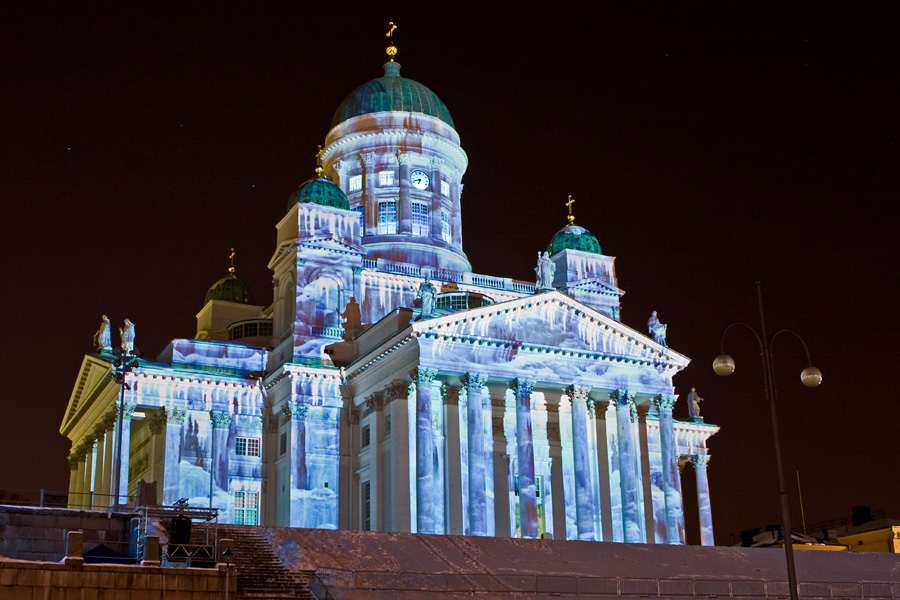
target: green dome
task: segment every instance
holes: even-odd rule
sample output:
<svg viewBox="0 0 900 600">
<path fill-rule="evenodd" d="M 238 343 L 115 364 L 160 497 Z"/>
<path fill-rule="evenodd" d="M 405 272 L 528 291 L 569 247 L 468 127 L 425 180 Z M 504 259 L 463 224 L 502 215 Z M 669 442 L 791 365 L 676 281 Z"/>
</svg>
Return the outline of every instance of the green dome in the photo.
<svg viewBox="0 0 900 600">
<path fill-rule="evenodd" d="M 423 113 L 441 120 L 453 127 L 453 121 L 447 108 L 441 100 L 427 87 L 417 82 L 400 76 L 400 64 L 396 62 L 387 62 L 384 66 L 384 76 L 370 81 L 360 86 L 343 101 L 336 111 L 332 123 L 333 127 L 353 117 L 377 112 L 394 111 Z"/>
<path fill-rule="evenodd" d="M 350 208 L 349 203 L 345 194 L 338 186 L 324 178 L 318 177 L 309 180 L 300 185 L 298 189 L 292 194 L 289 200 L 287 207 L 289 211 L 295 203 L 309 203 L 332 207 L 347 210 Z"/>
<path fill-rule="evenodd" d="M 568 225 L 554 235 L 550 243 L 547 248 L 547 252 L 552 256 L 564 250 L 571 249 L 596 254 L 602 254 L 600 245 L 596 237 L 587 230 L 579 226 L 573 225 Z"/>
<path fill-rule="evenodd" d="M 204 306 L 211 300 L 220 300 L 249 305 L 254 305 L 255 303 L 253 294 L 248 285 L 233 275 L 229 275 L 215 283 L 209 290 L 206 295 L 204 302 Z"/>
</svg>

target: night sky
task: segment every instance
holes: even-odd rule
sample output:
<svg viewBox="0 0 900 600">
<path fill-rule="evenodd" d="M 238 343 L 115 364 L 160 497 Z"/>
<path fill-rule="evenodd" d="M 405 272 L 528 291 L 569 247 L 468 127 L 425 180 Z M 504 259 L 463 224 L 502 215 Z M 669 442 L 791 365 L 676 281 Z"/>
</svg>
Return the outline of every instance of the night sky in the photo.
<svg viewBox="0 0 900 600">
<path fill-rule="evenodd" d="M 732 544 L 732 534 L 779 521 L 773 445 L 758 348 L 750 333 L 734 329 L 725 344 L 739 365 L 733 377 L 719 378 L 711 370 L 723 327 L 734 320 L 759 325 L 754 282 L 761 280 L 769 334 L 787 327 L 804 338 L 825 382 L 814 391 L 800 386 L 799 373 L 806 365 L 801 345 L 784 335 L 774 345 L 785 468 L 794 523 L 801 521 L 796 472 L 800 475 L 806 523 L 848 516 L 852 505 L 867 505 L 900 519 L 897 366 L 900 361 L 898 238 L 900 7 L 897 3 L 809 3 L 790 8 L 748 2 L 599 4 L 590 15 L 563 3 L 548 3 L 541 11 L 449 10 L 436 3 L 385 3 L 382 10 L 291 3 L 290 8 L 151 9 L 89 13 L 37 9 L 3 16 L 0 138 L 3 310 L 0 488 L 65 490 L 69 442 L 57 432 L 79 368 L 104 312 L 117 328 L 126 316 L 136 323 L 137 345 L 150 359 L 174 337 L 193 337 L 206 290 L 227 272 L 229 248 L 235 247 L 237 275 L 250 284 L 260 305 L 272 302 L 271 274 L 266 265 L 275 248 L 275 227 L 294 188 L 314 174 L 316 146 L 324 141 L 336 106 L 359 84 L 381 75 L 388 19 L 395 20 L 402 74 L 428 86 L 447 104 L 470 162 L 462 198 L 464 247 L 475 272 L 532 281 L 536 254 L 565 223 L 567 194 L 574 195 L 576 222 L 596 234 L 605 253 L 616 257 L 624 323 L 642 332 L 652 309 L 668 326 L 668 344 L 694 361 L 675 381 L 682 398 L 696 385 L 705 419 L 723 428 L 711 441 L 709 474 L 717 544 Z M 693 475 L 687 467 L 683 481 L 689 542 L 699 542 Z M 674 415 L 687 419 L 686 403 L 680 400 Z"/>
</svg>

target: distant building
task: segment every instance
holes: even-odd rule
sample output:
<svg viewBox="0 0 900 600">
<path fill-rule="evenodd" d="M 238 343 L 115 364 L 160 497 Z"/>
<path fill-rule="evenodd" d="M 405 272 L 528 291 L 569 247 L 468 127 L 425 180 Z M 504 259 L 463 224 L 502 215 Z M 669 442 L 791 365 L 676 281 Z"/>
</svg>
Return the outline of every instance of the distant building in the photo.
<svg viewBox="0 0 900 600">
<path fill-rule="evenodd" d="M 174 339 L 155 362 L 141 360 L 125 377 L 120 496 L 133 495 L 139 481 L 157 482 L 157 502 L 169 504 L 186 497 L 191 505 L 220 507 L 223 522 L 350 529 L 681 544 L 685 541 L 680 470 L 688 462 L 696 470 L 703 544 L 713 544 L 705 441 L 719 429 L 697 417 L 688 422 L 673 420 L 674 377 L 690 360 L 665 346 L 664 328 L 653 338 L 620 323 L 614 257 L 604 255 L 596 237 L 570 219 L 545 245 L 529 233 L 517 248 L 498 248 L 498 252 L 539 254 L 537 284 L 474 273 L 464 252 L 460 201 L 468 159 L 446 105 L 428 88 L 400 75 L 400 65 L 392 60 L 384 65 L 384 75 L 360 86 L 337 108 L 315 175 L 290 197 L 269 264 L 274 284 L 272 304 L 257 304 L 250 289 L 232 273 L 210 288 L 198 317 L 197 339 Z M 60 431 L 72 441 L 70 505 L 109 506 L 113 492 L 120 385 L 116 384 L 109 350 L 85 356 Z"/>
</svg>

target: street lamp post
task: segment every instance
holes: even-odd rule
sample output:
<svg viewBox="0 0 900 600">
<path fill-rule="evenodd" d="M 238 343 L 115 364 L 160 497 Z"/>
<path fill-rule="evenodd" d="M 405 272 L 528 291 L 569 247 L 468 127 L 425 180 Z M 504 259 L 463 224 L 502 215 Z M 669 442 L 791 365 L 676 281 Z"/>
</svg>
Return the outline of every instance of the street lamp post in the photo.
<svg viewBox="0 0 900 600">
<path fill-rule="evenodd" d="M 114 510 L 118 512 L 120 505 L 120 496 L 123 432 L 125 391 L 130 390 L 130 386 L 125 382 L 125 375 L 138 365 L 138 360 L 141 355 L 140 351 L 135 348 L 131 352 L 127 352 L 120 348 L 116 348 L 112 351 L 115 356 L 113 362 L 115 382 L 120 385 L 119 403 L 117 419 L 116 454 L 116 459 L 114 493 Z"/>
<path fill-rule="evenodd" d="M 721 353 L 713 362 L 713 369 L 719 376 L 727 376 L 733 373 L 735 369 L 734 359 L 724 351 L 725 336 L 732 327 L 741 326 L 752 332 L 759 345 L 763 364 L 765 394 L 769 402 L 779 488 L 780 509 L 791 600 L 798 600 L 799 596 L 794 563 L 791 527 L 787 494 L 786 493 L 776 412 L 776 388 L 772 356 L 770 348 L 776 337 L 783 333 L 790 334 L 799 340 L 805 351 L 808 365 L 801 373 L 801 382 L 808 387 L 816 387 L 822 382 L 822 375 L 819 369 L 812 367 L 808 349 L 802 338 L 791 330 L 778 330 L 771 338 L 767 337 L 764 317 L 760 282 L 756 281 L 756 288 L 760 321 L 760 333 L 747 324 L 738 322 L 729 324 L 723 331 L 720 343 Z"/>
</svg>

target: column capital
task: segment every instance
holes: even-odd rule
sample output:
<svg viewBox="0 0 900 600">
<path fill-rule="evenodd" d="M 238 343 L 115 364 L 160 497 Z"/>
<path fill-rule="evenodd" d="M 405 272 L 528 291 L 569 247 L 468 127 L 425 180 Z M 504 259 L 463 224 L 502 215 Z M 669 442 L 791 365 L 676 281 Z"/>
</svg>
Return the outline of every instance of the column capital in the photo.
<svg viewBox="0 0 900 600">
<path fill-rule="evenodd" d="M 295 401 L 291 401 L 286 403 L 283 409 L 284 413 L 292 420 L 304 420 L 309 409 L 310 408 Z"/>
<path fill-rule="evenodd" d="M 384 395 L 380 392 L 375 392 L 364 399 L 366 408 L 370 411 L 382 411 L 384 406 Z"/>
<path fill-rule="evenodd" d="M 573 403 L 578 402 L 587 402 L 591 387 L 589 386 L 573 384 L 565 387 L 565 392 Z"/>
<path fill-rule="evenodd" d="M 165 415 L 160 413 L 153 416 L 148 419 L 148 427 L 153 435 L 162 433 L 166 423 L 166 419 Z"/>
<path fill-rule="evenodd" d="M 409 391 L 409 382 L 398 379 L 387 385 L 384 391 L 384 396 L 387 403 L 400 399 L 401 400 L 407 400 Z"/>
<path fill-rule="evenodd" d="M 516 394 L 521 393 L 529 394 L 532 392 L 536 381 L 522 378 L 514 378 L 509 383 L 509 388 L 513 390 Z"/>
<path fill-rule="evenodd" d="M 232 415 L 222 411 L 209 411 L 212 427 L 215 429 L 223 429 L 228 427 L 232 420 Z"/>
<path fill-rule="evenodd" d="M 123 408 L 123 418 L 131 420 L 132 416 L 135 411 L 137 405 L 132 403 L 124 403 Z"/>
<path fill-rule="evenodd" d="M 461 387 L 448 386 L 446 383 L 441 386 L 441 391 L 444 403 L 445 404 L 451 406 L 458 406 L 460 402 L 461 396 L 464 393 Z"/>
<path fill-rule="evenodd" d="M 183 408 L 173 407 L 165 410 L 168 425 L 169 424 L 181 425 L 183 422 L 186 415 L 186 411 Z"/>
<path fill-rule="evenodd" d="M 411 161 L 411 153 L 407 152 L 401 152 L 397 151 L 394 157 L 398 165 L 409 165 Z"/>
<path fill-rule="evenodd" d="M 476 389 L 480 390 L 487 382 L 488 376 L 481 374 L 467 372 L 460 376 L 459 379 L 468 390 Z"/>
<path fill-rule="evenodd" d="M 332 167 L 336 173 L 340 175 L 344 175 L 349 169 L 349 164 L 342 160 L 338 160 L 333 163 Z"/>
<path fill-rule="evenodd" d="M 97 423 L 93 429 L 90 435 L 96 440 L 98 440 L 104 436 L 107 430 L 106 424 L 102 421 Z"/>
<path fill-rule="evenodd" d="M 693 455 L 689 457 L 691 463 L 695 470 L 706 470 L 708 464 L 710 460 L 710 455 L 706 454 L 701 455 Z"/>
<path fill-rule="evenodd" d="M 618 408 L 619 406 L 624 407 L 630 404 L 634 404 L 635 393 L 624 390 L 614 390 L 609 393 L 609 400 Z"/>
<path fill-rule="evenodd" d="M 433 382 L 438 373 L 437 369 L 418 366 L 410 372 L 410 376 L 417 385 L 427 385 Z"/>
<path fill-rule="evenodd" d="M 361 154 L 359 157 L 359 162 L 361 167 L 370 168 L 375 165 L 376 155 L 373 151 L 369 153 Z"/>
<path fill-rule="evenodd" d="M 429 165 L 432 170 L 440 169 L 445 161 L 438 157 L 431 157 L 429 161 Z"/>
<path fill-rule="evenodd" d="M 677 396 L 660 394 L 652 398 L 653 404 L 661 411 L 671 412 L 672 411 L 677 400 Z"/>
</svg>

